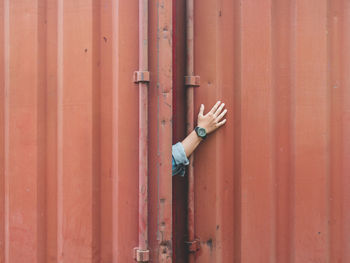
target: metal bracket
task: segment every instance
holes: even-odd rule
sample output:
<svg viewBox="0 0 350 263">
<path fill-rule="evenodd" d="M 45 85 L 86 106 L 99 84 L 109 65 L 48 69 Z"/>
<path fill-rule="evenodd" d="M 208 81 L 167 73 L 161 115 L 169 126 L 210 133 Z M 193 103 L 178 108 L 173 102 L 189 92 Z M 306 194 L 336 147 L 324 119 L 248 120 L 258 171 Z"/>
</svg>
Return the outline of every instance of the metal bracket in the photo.
<svg viewBox="0 0 350 263">
<path fill-rule="evenodd" d="M 185 76 L 185 85 L 188 86 L 200 86 L 200 76 Z"/>
<path fill-rule="evenodd" d="M 135 83 L 144 82 L 149 82 L 150 80 L 150 72 L 148 71 L 135 71 L 133 74 L 133 80 Z"/>
<path fill-rule="evenodd" d="M 141 250 L 138 248 L 134 248 L 134 260 L 138 262 L 148 262 L 149 260 L 149 252 L 151 251 L 147 250 Z"/>
<path fill-rule="evenodd" d="M 196 240 L 190 241 L 185 242 L 188 247 L 189 254 L 190 253 L 195 253 L 200 250 L 200 240 L 198 239 L 194 239 Z"/>
</svg>

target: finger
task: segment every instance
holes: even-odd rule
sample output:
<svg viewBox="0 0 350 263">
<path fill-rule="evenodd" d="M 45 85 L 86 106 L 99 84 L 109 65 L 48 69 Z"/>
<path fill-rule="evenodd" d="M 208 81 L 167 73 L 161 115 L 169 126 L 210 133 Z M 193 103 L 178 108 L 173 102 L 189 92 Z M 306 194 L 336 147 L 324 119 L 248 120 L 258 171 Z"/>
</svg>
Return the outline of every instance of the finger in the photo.
<svg viewBox="0 0 350 263">
<path fill-rule="evenodd" d="M 224 120 L 216 124 L 216 127 L 219 127 L 225 124 L 226 123 L 226 119 L 224 119 Z"/>
<path fill-rule="evenodd" d="M 204 106 L 202 103 L 200 107 L 199 115 L 203 116 L 204 112 Z"/>
<path fill-rule="evenodd" d="M 214 113 L 217 109 L 220 103 L 220 101 L 218 101 L 213 107 L 210 111 L 209 113 L 215 114 Z"/>
<path fill-rule="evenodd" d="M 225 105 L 226 104 L 222 103 L 219 108 L 218 108 L 214 114 L 215 117 L 217 117 L 220 113 Z"/>
<path fill-rule="evenodd" d="M 216 119 L 217 122 L 219 122 L 227 112 L 227 109 L 225 109 Z"/>
</svg>

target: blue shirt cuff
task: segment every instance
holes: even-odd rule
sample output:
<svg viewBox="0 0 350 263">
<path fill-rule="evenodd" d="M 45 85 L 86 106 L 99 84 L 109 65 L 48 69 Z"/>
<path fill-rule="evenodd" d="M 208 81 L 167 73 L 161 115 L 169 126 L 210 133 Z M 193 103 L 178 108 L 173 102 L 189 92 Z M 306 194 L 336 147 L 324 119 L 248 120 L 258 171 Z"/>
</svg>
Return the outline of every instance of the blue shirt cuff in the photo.
<svg viewBox="0 0 350 263">
<path fill-rule="evenodd" d="M 178 175 L 176 174 L 183 176 L 185 175 L 185 171 L 186 167 L 189 163 L 189 161 L 184 150 L 183 146 L 181 142 L 179 142 L 172 146 L 172 175 Z"/>
</svg>

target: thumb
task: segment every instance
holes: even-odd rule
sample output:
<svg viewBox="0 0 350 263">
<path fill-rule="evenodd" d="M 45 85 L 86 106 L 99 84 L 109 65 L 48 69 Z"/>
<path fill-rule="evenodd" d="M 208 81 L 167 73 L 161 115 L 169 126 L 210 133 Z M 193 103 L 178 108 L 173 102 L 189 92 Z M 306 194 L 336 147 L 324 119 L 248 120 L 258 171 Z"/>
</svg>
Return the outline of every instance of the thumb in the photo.
<svg viewBox="0 0 350 263">
<path fill-rule="evenodd" d="M 204 112 L 204 106 L 205 105 L 201 104 L 199 114 L 201 116 L 203 116 Z"/>
</svg>

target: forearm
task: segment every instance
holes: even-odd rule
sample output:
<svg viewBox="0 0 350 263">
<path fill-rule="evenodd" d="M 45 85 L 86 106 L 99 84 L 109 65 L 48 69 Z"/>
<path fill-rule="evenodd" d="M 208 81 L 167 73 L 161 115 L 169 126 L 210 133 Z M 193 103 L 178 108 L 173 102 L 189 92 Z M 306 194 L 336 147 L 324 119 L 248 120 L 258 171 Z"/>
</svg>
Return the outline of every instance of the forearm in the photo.
<svg viewBox="0 0 350 263">
<path fill-rule="evenodd" d="M 184 148 L 186 155 L 186 157 L 189 157 L 192 153 L 197 147 L 203 139 L 202 139 L 199 137 L 197 135 L 194 129 L 185 139 L 181 142 Z"/>
</svg>

